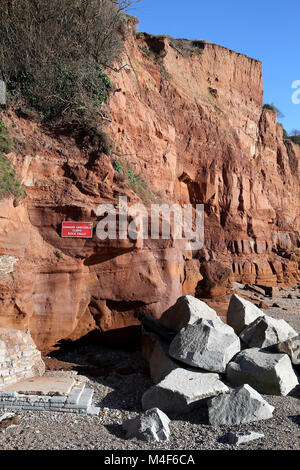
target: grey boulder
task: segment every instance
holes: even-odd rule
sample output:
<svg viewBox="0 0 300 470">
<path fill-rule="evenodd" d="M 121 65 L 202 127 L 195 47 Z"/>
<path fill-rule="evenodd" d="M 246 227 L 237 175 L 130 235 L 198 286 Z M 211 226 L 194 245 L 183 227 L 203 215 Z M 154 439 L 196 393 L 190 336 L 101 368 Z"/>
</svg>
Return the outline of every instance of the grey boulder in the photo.
<svg viewBox="0 0 300 470">
<path fill-rule="evenodd" d="M 227 437 L 228 443 L 234 445 L 239 446 L 237 445 L 243 444 L 259 439 L 264 438 L 264 434 L 257 433 L 252 431 L 246 432 L 248 431 L 230 431 Z"/>
<path fill-rule="evenodd" d="M 293 369 L 289 356 L 286 354 L 278 354 L 269 352 L 256 348 L 252 348 L 241 351 L 228 365 L 226 372 L 227 378 L 232 384 L 238 386 L 247 383 L 260 393 L 272 395 L 286 396 L 293 389 L 298 385 L 298 379 Z"/>
<path fill-rule="evenodd" d="M 300 365 L 300 334 L 296 337 L 291 339 L 289 339 L 276 345 L 276 348 L 278 352 L 280 352 L 288 354 L 291 359 L 292 364 L 296 365 Z"/>
<path fill-rule="evenodd" d="M 131 420 L 126 421 L 123 423 L 123 427 L 126 432 L 126 438 L 136 438 L 143 441 L 152 442 L 167 441 L 170 435 L 169 424 L 170 421 L 167 415 L 157 408 L 153 408 L 148 410 L 141 415 Z"/>
<path fill-rule="evenodd" d="M 145 392 L 142 398 L 142 405 L 144 410 L 150 409 L 156 407 L 170 415 L 175 415 L 188 413 L 199 404 L 202 400 L 229 391 L 228 387 L 221 381 L 218 374 L 210 373 L 203 371 L 197 371 L 178 368 L 171 372 L 159 383 L 154 385 Z"/>
<path fill-rule="evenodd" d="M 208 407 L 208 411 L 209 423 L 212 425 L 237 425 L 271 418 L 274 410 L 274 407 L 268 404 L 259 393 L 246 383 L 231 393 L 222 395 L 209 400 Z"/>
<path fill-rule="evenodd" d="M 220 319 L 214 320 L 201 319 L 192 325 L 189 325 L 178 333 L 172 342 L 169 349 L 169 353 L 171 357 L 191 366 L 198 367 L 205 370 L 216 372 L 224 373 L 227 365 L 234 355 L 240 351 L 240 340 L 232 328 L 224 323 Z"/>
<path fill-rule="evenodd" d="M 161 323 L 177 332 L 178 332 L 189 324 L 193 324 L 198 320 L 202 318 L 209 319 L 214 319 L 218 318 L 216 312 L 205 303 L 198 299 L 190 295 L 186 295 L 179 298 L 175 304 L 166 311 L 163 314 L 160 319 Z"/>
<path fill-rule="evenodd" d="M 264 312 L 257 307 L 252 303 L 242 298 L 235 294 L 231 296 L 229 307 L 227 313 L 227 324 L 231 326 L 234 330 L 236 334 L 240 333 L 249 325 L 255 320 L 259 317 L 263 317 L 265 316 Z"/>
<path fill-rule="evenodd" d="M 264 317 L 260 317 L 255 320 L 249 325 L 240 333 L 240 337 L 243 342 L 250 347 L 264 348 L 272 346 L 285 341 L 289 339 L 297 336 L 297 332 L 287 323 L 283 319 L 279 320 L 265 315 Z"/>
</svg>

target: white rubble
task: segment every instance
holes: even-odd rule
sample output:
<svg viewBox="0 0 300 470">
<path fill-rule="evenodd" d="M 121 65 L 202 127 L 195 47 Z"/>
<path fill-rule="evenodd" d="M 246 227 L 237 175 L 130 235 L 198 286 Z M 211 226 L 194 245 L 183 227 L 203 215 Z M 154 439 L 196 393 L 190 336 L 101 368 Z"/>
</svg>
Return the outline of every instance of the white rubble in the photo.
<svg viewBox="0 0 300 470">
<path fill-rule="evenodd" d="M 212 425 L 237 425 L 271 418 L 274 410 L 274 407 L 268 404 L 260 394 L 249 385 L 245 384 L 235 390 L 231 393 L 222 395 L 209 400 L 208 405 L 208 411 L 209 423 Z"/>
<path fill-rule="evenodd" d="M 264 317 L 260 317 L 255 320 L 242 331 L 239 336 L 244 343 L 250 347 L 264 348 L 272 346 L 285 341 L 289 339 L 297 336 L 297 332 L 286 322 L 282 319 L 278 320 L 266 315 Z"/>
<path fill-rule="evenodd" d="M 264 438 L 264 434 L 257 433 L 252 431 L 246 432 L 248 431 L 230 431 L 228 434 L 228 443 L 237 446 L 243 444 L 259 439 Z"/>
<path fill-rule="evenodd" d="M 168 414 L 174 415 L 187 413 L 197 405 L 199 401 L 228 391 L 228 387 L 221 381 L 218 374 L 202 371 L 177 368 L 169 373 L 161 382 L 149 388 L 144 394 L 142 398 L 142 405 L 144 410 L 150 409 L 156 407 Z"/>
<path fill-rule="evenodd" d="M 230 302 L 227 313 L 227 324 L 231 326 L 234 330 L 236 334 L 238 334 L 259 317 L 263 317 L 265 316 L 264 312 L 257 307 L 252 303 L 242 298 L 235 294 L 231 296 Z"/>
<path fill-rule="evenodd" d="M 167 415 L 157 408 L 153 408 L 148 410 L 139 416 L 131 420 L 126 421 L 123 423 L 123 427 L 127 433 L 125 438 L 136 438 L 140 440 L 149 442 L 154 441 L 158 442 L 163 441 L 168 441 L 170 435 L 169 424 L 170 421 Z"/>
<path fill-rule="evenodd" d="M 179 367 L 178 363 L 172 360 L 168 353 L 169 346 L 160 341 L 157 341 L 154 347 L 151 355 L 149 360 L 150 372 L 152 379 L 155 385 L 160 382 L 171 372 Z"/>
<path fill-rule="evenodd" d="M 293 369 L 290 358 L 287 354 L 278 354 L 269 352 L 256 348 L 252 348 L 241 351 L 228 365 L 226 372 L 227 378 L 231 383 L 237 386 L 244 384 L 249 384 L 260 393 L 274 395 L 285 396 L 294 388 L 298 385 L 298 379 Z"/>
<path fill-rule="evenodd" d="M 300 365 L 300 334 L 296 337 L 291 339 L 289 339 L 276 345 L 276 348 L 278 352 L 286 353 L 290 356 L 292 364 L 296 365 Z"/>
<path fill-rule="evenodd" d="M 171 357 L 191 366 L 198 367 L 208 371 L 224 373 L 227 365 L 234 355 L 240 351 L 240 340 L 232 328 L 224 323 L 220 319 L 212 320 L 201 319 L 192 325 L 189 325 L 178 333 L 172 342 L 169 349 L 169 353 Z"/>
<path fill-rule="evenodd" d="M 45 365 L 42 359 L 41 354 L 37 349 L 29 332 L 25 332 L 10 328 L 0 328 L 0 390 L 8 385 L 13 384 L 22 380 L 36 376 L 42 376 L 45 371 Z"/>
<path fill-rule="evenodd" d="M 160 319 L 161 323 L 177 332 L 178 332 L 189 324 L 193 324 L 198 320 L 202 318 L 209 319 L 218 319 L 216 312 L 211 308 L 204 302 L 190 295 L 186 295 L 179 298 L 175 304 L 166 311 L 163 314 Z"/>
</svg>

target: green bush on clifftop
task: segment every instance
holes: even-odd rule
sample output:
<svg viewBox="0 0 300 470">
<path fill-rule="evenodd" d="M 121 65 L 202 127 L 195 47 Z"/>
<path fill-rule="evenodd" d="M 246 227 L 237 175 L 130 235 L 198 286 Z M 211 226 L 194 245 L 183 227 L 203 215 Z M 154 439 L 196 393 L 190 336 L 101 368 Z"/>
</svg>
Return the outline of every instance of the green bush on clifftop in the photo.
<svg viewBox="0 0 300 470">
<path fill-rule="evenodd" d="M 38 112 L 40 118 L 46 121 L 57 119 L 82 124 L 88 122 L 108 99 L 109 92 L 112 88 L 112 83 L 104 70 L 118 55 L 122 45 L 122 34 L 124 34 L 124 10 L 136 1 L 92 0 L 53 0 L 49 1 L 23 0 L 14 1 L 2 0 L 0 20 L 0 76 L 6 83 L 13 102 L 18 103 L 30 110 Z"/>
</svg>

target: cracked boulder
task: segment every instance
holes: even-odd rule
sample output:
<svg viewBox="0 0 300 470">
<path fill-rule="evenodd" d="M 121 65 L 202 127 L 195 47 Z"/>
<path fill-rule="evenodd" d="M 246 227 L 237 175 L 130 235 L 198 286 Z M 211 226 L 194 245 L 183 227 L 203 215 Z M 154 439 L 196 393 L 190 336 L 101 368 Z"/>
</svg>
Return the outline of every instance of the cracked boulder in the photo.
<svg viewBox="0 0 300 470">
<path fill-rule="evenodd" d="M 268 404 L 260 394 L 249 385 L 245 384 L 231 393 L 216 397 L 210 400 L 208 404 L 208 411 L 209 423 L 212 425 L 237 425 L 272 418 L 274 407 Z"/>
<path fill-rule="evenodd" d="M 204 302 L 190 295 L 186 295 L 179 298 L 175 304 L 166 311 L 165 311 L 160 319 L 161 323 L 177 332 L 178 332 L 183 328 L 190 324 L 192 324 L 201 319 L 217 319 L 217 315 L 215 311 L 211 308 Z"/>
<path fill-rule="evenodd" d="M 169 349 L 169 355 L 173 358 L 191 366 L 200 368 L 208 371 L 224 373 L 228 363 L 240 350 L 240 340 L 232 328 L 224 323 L 220 319 L 212 320 L 201 319 L 192 325 L 189 325 L 178 333 L 172 342 Z"/>
<path fill-rule="evenodd" d="M 272 346 L 297 336 L 297 333 L 288 323 L 281 319 L 280 320 L 267 316 L 263 316 L 265 317 L 260 317 L 255 320 L 249 325 L 240 333 L 240 338 L 248 347 L 264 348 Z"/>
<path fill-rule="evenodd" d="M 290 392 L 298 385 L 298 379 L 293 369 L 290 358 L 287 354 L 276 354 L 255 348 L 251 348 L 242 351 L 235 357 L 233 361 L 228 364 L 226 374 L 229 381 L 234 385 L 238 386 L 247 383 L 260 393 L 272 395 L 286 396 Z"/>
<path fill-rule="evenodd" d="M 236 334 L 240 334 L 244 329 L 259 317 L 263 317 L 265 316 L 264 312 L 255 305 L 249 301 L 242 298 L 235 294 L 231 296 L 230 302 L 227 313 L 227 324 L 231 326 L 234 330 Z"/>
<path fill-rule="evenodd" d="M 123 427 L 126 432 L 126 439 L 134 438 L 138 439 L 142 441 L 153 442 L 168 441 L 170 435 L 169 424 L 170 421 L 167 415 L 157 408 L 153 408 L 146 411 L 146 412 L 135 418 L 124 422 Z"/>
<path fill-rule="evenodd" d="M 148 389 L 144 394 L 142 398 L 142 405 L 145 410 L 156 407 L 170 415 L 175 415 L 188 413 L 205 399 L 229 391 L 228 387 L 220 380 L 220 376 L 217 374 L 187 369 L 177 368 L 168 374 L 162 381 Z"/>
</svg>

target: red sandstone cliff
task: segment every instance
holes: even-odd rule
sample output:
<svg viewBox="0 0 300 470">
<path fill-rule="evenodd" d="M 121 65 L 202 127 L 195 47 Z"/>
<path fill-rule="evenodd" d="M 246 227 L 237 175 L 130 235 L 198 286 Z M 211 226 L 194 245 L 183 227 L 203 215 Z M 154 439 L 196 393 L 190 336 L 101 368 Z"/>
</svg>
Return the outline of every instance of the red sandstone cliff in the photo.
<svg viewBox="0 0 300 470">
<path fill-rule="evenodd" d="M 139 324 L 140 316 L 149 312 L 157 317 L 183 293 L 195 293 L 196 286 L 199 295 L 221 296 L 228 290 L 233 280 L 267 285 L 292 284 L 300 280 L 299 253 L 300 158 L 300 146 L 283 141 L 282 128 L 277 122 L 275 113 L 262 109 L 262 70 L 260 62 L 213 44 L 200 42 L 194 43 L 129 33 L 122 56 L 111 75 L 115 90 L 104 112 L 108 118 L 105 130 L 114 142 L 113 154 L 109 156 L 78 145 L 75 135 L 63 133 L 52 135 L 35 122 L 17 117 L 11 110 L 3 118 L 15 138 L 26 143 L 26 147 L 9 155 L 26 189 L 27 197 L 20 201 L 0 200 L 0 326 L 24 329 L 28 327 L 39 348 L 48 351 L 61 339 L 77 339 L 96 329 L 103 331 Z M 65 220 L 91 220 L 97 223 L 96 208 L 100 202 L 114 202 L 118 195 L 126 193 L 130 203 L 139 199 L 134 192 L 121 186 L 115 176 L 112 162 L 114 158 L 125 158 L 154 191 L 162 191 L 168 200 L 181 203 L 203 203 L 205 207 L 205 247 L 198 253 L 186 253 L 177 245 L 167 241 L 136 243 L 129 241 L 101 242 L 95 237 L 91 240 L 73 240 L 60 238 L 60 223 Z"/>
</svg>

